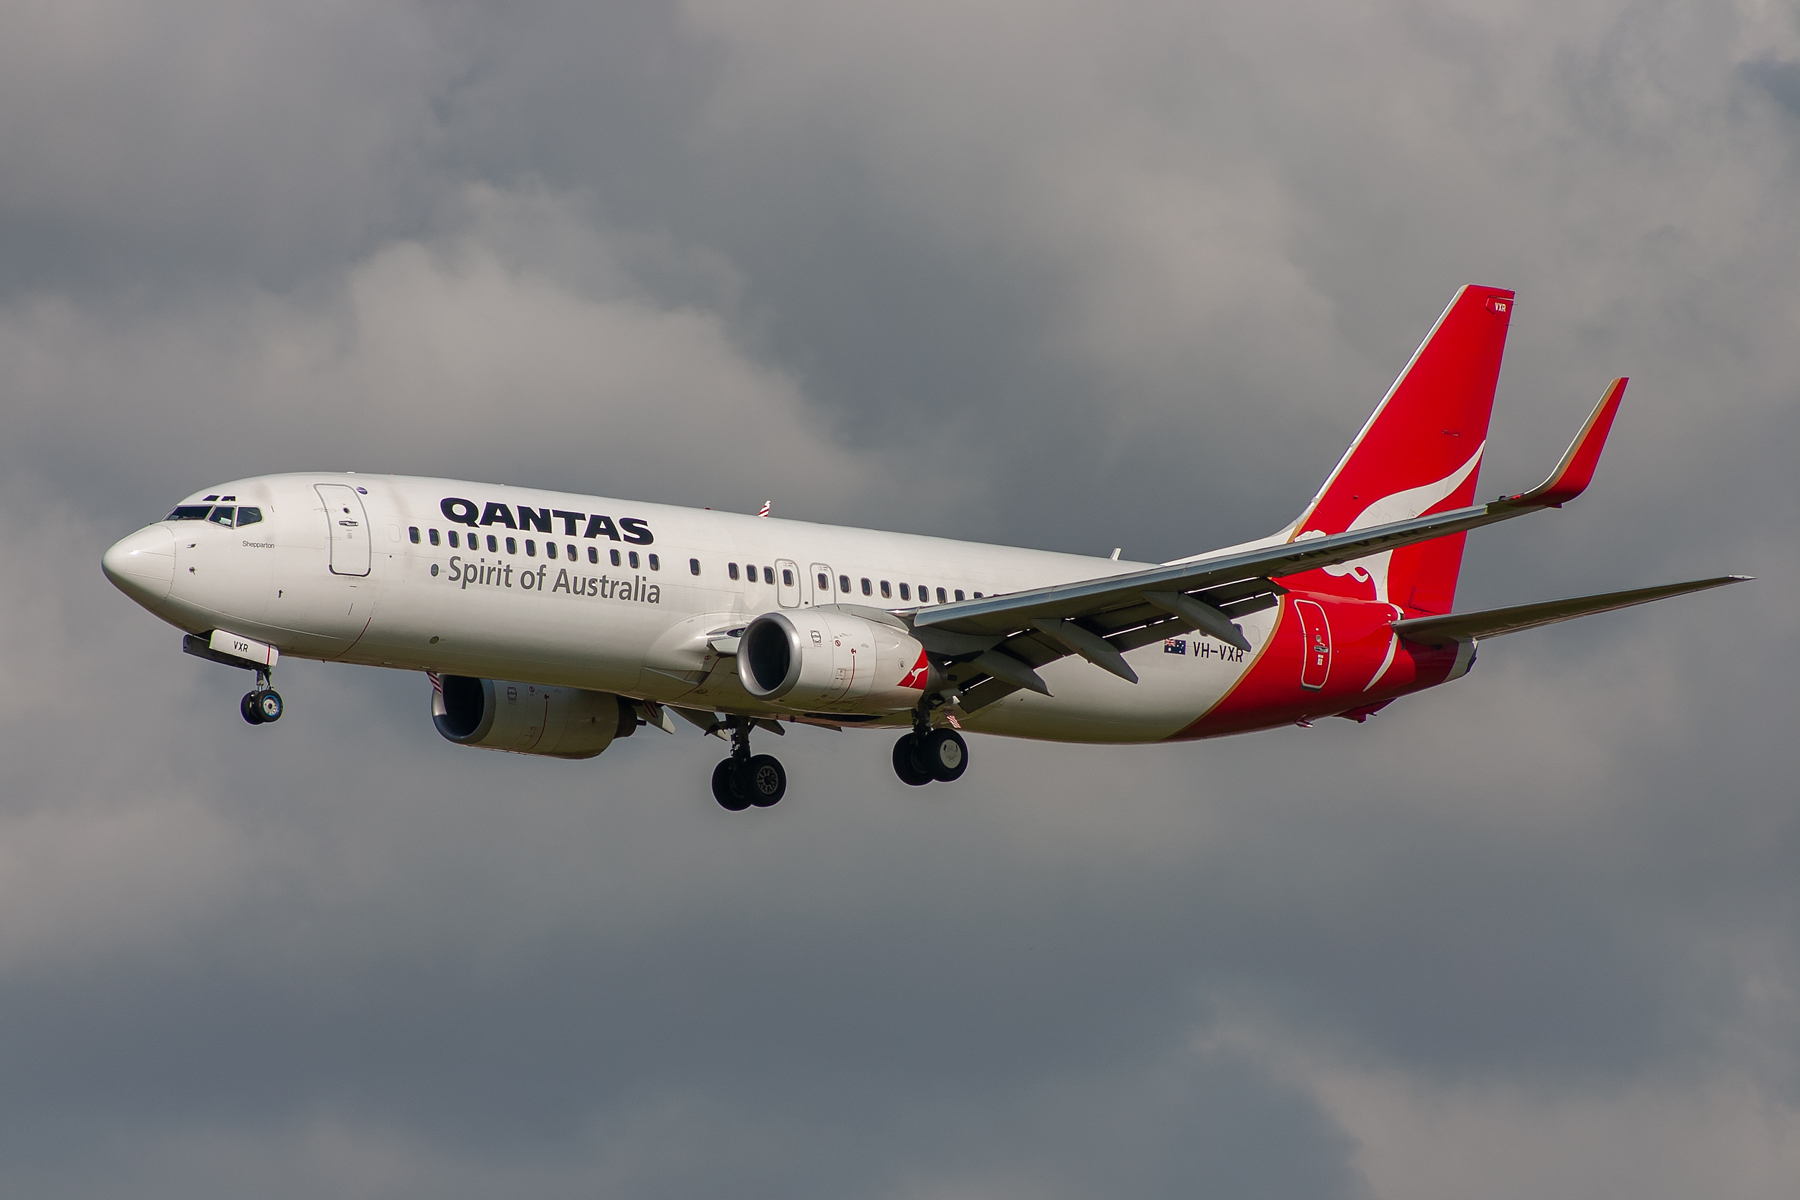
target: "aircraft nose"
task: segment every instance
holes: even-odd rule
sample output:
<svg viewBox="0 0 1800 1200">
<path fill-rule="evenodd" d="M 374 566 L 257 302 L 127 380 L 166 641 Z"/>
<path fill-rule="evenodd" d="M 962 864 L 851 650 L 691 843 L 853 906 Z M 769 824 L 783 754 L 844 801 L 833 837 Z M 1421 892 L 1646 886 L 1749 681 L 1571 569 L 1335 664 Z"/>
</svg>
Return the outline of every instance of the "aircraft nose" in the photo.
<svg viewBox="0 0 1800 1200">
<path fill-rule="evenodd" d="M 166 526 L 156 525 L 138 530 L 112 545 L 103 555 L 102 568 L 107 578 L 124 593 L 141 603 L 156 603 L 166 598 L 171 590 L 175 572 L 175 537 Z"/>
</svg>

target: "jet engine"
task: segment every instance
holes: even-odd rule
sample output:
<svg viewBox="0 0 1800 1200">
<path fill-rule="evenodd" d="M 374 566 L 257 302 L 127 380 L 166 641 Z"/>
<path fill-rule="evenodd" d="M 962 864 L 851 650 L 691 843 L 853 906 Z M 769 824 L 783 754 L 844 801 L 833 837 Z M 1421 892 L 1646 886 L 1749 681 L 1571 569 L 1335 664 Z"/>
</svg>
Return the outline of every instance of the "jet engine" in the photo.
<svg viewBox="0 0 1800 1200">
<path fill-rule="evenodd" d="M 592 758 L 604 751 L 617 736 L 629 736 L 638 724 L 635 706 L 612 693 L 449 675 L 435 678 L 431 713 L 440 735 L 457 744 L 570 759 Z"/>
<path fill-rule="evenodd" d="M 737 659 L 738 674 L 746 690 L 754 697 L 800 711 L 856 710 L 865 712 L 902 711 L 915 707 L 929 685 L 941 683 L 922 646 L 896 617 L 891 624 L 829 607 L 766 613 L 749 622 L 740 638 Z"/>
</svg>

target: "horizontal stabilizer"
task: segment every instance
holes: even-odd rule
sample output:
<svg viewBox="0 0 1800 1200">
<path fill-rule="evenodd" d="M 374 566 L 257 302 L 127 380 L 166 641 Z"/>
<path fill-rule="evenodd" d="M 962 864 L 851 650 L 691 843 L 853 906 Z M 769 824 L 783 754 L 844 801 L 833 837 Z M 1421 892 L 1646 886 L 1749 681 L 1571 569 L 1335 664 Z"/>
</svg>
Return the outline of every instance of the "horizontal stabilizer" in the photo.
<svg viewBox="0 0 1800 1200">
<path fill-rule="evenodd" d="M 1734 575 L 1694 581 L 1468 613 L 1401 620 L 1393 623 L 1393 629 L 1403 637 L 1416 642 L 1461 641 L 1492 637 L 1596 613 L 1620 609 L 1678 595 L 1710 589 L 1746 580 L 1751 577 Z"/>
</svg>

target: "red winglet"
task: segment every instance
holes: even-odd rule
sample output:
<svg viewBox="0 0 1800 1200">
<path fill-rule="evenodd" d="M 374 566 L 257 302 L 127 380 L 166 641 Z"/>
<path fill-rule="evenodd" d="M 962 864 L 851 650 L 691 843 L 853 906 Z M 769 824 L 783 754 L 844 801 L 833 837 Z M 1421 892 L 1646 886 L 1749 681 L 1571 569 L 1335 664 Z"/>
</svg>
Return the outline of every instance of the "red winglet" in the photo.
<svg viewBox="0 0 1800 1200">
<path fill-rule="evenodd" d="M 1627 377 L 1619 377 L 1612 382 L 1556 469 L 1546 481 L 1529 491 L 1505 498 L 1508 504 L 1556 507 L 1579 496 L 1590 483 L 1628 381 Z"/>
</svg>

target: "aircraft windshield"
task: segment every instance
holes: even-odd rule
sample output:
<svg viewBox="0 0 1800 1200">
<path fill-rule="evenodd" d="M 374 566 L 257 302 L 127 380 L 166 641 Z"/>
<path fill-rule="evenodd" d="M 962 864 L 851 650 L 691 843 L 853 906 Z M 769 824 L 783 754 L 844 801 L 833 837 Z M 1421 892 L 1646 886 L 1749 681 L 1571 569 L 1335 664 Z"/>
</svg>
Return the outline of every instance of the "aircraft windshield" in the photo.
<svg viewBox="0 0 1800 1200">
<path fill-rule="evenodd" d="M 263 518 L 260 508 L 250 506 L 210 505 L 203 504 L 178 506 L 164 519 L 175 521 L 188 521 L 207 520 L 229 527 L 240 527 L 260 522 Z"/>
</svg>

